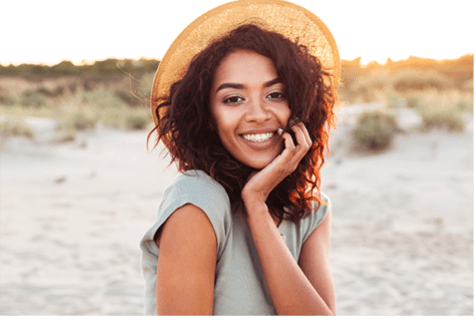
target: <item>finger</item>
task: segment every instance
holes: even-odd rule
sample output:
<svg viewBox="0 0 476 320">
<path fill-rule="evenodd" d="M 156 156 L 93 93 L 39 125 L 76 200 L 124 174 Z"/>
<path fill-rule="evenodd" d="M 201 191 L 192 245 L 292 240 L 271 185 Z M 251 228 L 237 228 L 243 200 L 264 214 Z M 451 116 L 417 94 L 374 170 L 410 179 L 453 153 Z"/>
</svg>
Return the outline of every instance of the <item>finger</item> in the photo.
<svg viewBox="0 0 476 320">
<path fill-rule="evenodd" d="M 305 137 L 309 135 L 308 134 L 307 130 L 303 124 L 302 123 L 292 127 L 291 129 L 295 132 L 296 140 L 298 144 L 295 152 L 301 156 L 304 156 L 310 148 L 311 144 L 309 143 L 310 137 Z"/>
<path fill-rule="evenodd" d="M 305 124 L 301 122 L 299 122 L 296 126 L 300 128 L 301 128 L 301 130 L 302 136 L 307 145 L 310 146 L 312 145 L 312 140 L 310 134 L 309 136 L 309 132 L 307 129 Z"/>
<path fill-rule="evenodd" d="M 262 188 L 266 189 L 271 187 L 271 191 L 276 186 L 290 173 L 295 170 L 297 163 L 294 159 L 296 152 L 296 147 L 293 141 L 291 134 L 280 129 L 278 133 L 284 140 L 285 147 L 283 151 L 267 166 L 260 171 L 258 175 L 265 175 L 269 172 L 274 172 L 272 181 L 268 181 L 267 185 L 262 187 Z"/>
<path fill-rule="evenodd" d="M 288 163 L 292 158 L 295 153 L 295 146 L 292 137 L 289 133 L 285 132 L 281 130 L 280 129 L 279 132 L 281 136 L 284 140 L 284 144 L 285 144 L 283 151 L 274 159 L 270 165 L 273 166 L 278 165 L 281 163 Z"/>
<path fill-rule="evenodd" d="M 292 156 L 295 152 L 296 147 L 293 141 L 292 137 L 289 133 L 285 132 L 284 131 L 281 135 L 282 138 L 284 139 L 285 147 L 281 155 L 286 156 Z"/>
<path fill-rule="evenodd" d="M 309 132 L 306 127 L 304 123 L 302 122 L 301 121 L 298 125 L 303 129 L 303 133 L 307 142 L 309 146 L 312 146 L 312 140 L 310 136 Z"/>
<path fill-rule="evenodd" d="M 295 133 L 297 142 L 298 142 L 298 146 L 296 147 L 296 151 L 291 161 L 291 162 L 296 163 L 296 165 L 300 163 L 310 149 L 312 145 L 312 141 L 309 135 L 308 131 L 305 126 L 301 121 L 300 123 L 299 123 L 292 127 L 292 129 Z"/>
<path fill-rule="evenodd" d="M 307 143 L 306 139 L 303 132 L 303 128 L 297 124 L 290 128 L 293 130 L 295 134 L 297 144 L 299 145 L 297 146 L 302 146 L 306 147 Z"/>
</svg>

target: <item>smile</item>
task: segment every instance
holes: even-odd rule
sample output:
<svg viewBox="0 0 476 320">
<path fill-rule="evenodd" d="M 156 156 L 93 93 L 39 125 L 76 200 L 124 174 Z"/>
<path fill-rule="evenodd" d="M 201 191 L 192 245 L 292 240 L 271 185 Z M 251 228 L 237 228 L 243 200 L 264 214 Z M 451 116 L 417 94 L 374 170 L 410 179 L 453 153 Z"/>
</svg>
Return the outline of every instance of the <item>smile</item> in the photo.
<svg viewBox="0 0 476 320">
<path fill-rule="evenodd" d="M 243 135 L 243 138 L 249 141 L 256 142 L 262 142 L 266 141 L 270 139 L 274 136 L 274 132 L 267 132 L 269 133 L 253 134 L 247 134 Z"/>
<path fill-rule="evenodd" d="M 253 133 L 249 132 L 249 133 L 240 134 L 240 135 L 247 147 L 254 149 L 261 150 L 270 148 L 271 146 L 275 146 L 279 138 L 276 132 L 273 128 L 261 129 L 264 131 Z"/>
</svg>

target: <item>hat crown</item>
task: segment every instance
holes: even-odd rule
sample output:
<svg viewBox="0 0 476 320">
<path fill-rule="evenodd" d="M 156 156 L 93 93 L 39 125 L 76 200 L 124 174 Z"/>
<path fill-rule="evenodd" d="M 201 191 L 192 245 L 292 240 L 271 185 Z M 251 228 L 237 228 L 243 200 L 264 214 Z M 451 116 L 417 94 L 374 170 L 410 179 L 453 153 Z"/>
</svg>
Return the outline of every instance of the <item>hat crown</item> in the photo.
<svg viewBox="0 0 476 320">
<path fill-rule="evenodd" d="M 339 78 L 340 70 L 340 59 L 336 43 L 328 28 L 316 15 L 304 8 L 289 2 L 278 0 L 237 0 L 217 7 L 203 14 L 186 27 L 170 46 L 159 65 L 152 88 L 151 107 L 155 122 L 157 121 L 154 110 L 154 105 L 159 98 L 167 95 L 171 85 L 180 80 L 193 57 L 204 49 L 213 41 L 219 38 L 243 24 L 254 23 L 265 29 L 279 33 L 292 41 L 298 40 L 299 44 L 306 46 L 310 54 L 318 58 L 323 66 L 332 70 L 335 87 Z"/>
</svg>

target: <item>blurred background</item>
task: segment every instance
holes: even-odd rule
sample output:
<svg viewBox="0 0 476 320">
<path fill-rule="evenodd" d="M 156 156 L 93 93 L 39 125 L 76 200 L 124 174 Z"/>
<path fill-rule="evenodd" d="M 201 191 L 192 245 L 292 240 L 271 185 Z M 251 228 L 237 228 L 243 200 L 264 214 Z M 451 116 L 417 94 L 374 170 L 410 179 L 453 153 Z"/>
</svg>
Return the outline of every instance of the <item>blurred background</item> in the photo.
<svg viewBox="0 0 476 320">
<path fill-rule="evenodd" d="M 0 9 L 0 315 L 137 315 L 142 313 L 142 281 L 138 243 L 148 227 L 153 223 L 162 192 L 176 175 L 160 145 L 149 153 L 146 149 L 146 138 L 153 125 L 148 102 L 153 76 L 165 51 L 179 33 L 199 15 L 227 1 L 167 1 L 137 0 L 132 3 L 108 1 L 52 1 L 1 0 Z M 337 128 L 332 130 L 331 153 L 322 171 L 322 190 L 331 198 L 333 205 L 333 226 L 331 262 L 336 288 L 338 315 L 473 315 L 473 181 L 474 40 L 474 1 L 292 1 L 315 13 L 331 30 L 339 47 L 342 65 Z"/>
</svg>

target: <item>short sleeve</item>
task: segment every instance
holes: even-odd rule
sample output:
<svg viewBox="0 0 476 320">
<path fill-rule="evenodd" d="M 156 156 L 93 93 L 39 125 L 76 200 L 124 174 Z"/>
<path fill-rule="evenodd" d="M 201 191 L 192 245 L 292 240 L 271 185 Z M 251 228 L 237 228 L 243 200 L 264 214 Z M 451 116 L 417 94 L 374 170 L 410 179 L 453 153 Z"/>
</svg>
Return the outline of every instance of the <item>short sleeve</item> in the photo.
<svg viewBox="0 0 476 320">
<path fill-rule="evenodd" d="M 311 214 L 302 220 L 301 221 L 301 237 L 302 235 L 301 243 L 304 243 L 306 240 L 312 233 L 322 222 L 327 215 L 327 214 L 331 209 L 331 203 L 329 198 L 325 194 L 321 192 L 321 196 L 322 202 L 320 205 L 316 202 L 311 202 L 311 210 L 312 210 Z"/>
<path fill-rule="evenodd" d="M 228 195 L 223 187 L 202 171 L 188 171 L 176 178 L 173 182 L 164 192 L 158 211 L 157 219 L 153 225 L 146 233 L 140 243 L 141 249 L 145 258 L 149 258 L 156 262 L 158 257 L 159 250 L 155 243 L 154 238 L 155 234 L 170 216 L 174 212 L 179 208 L 189 203 L 198 207 L 204 211 L 211 223 L 215 232 L 217 240 L 217 257 L 220 257 L 226 241 L 227 230 L 231 229 L 231 212 Z"/>
</svg>

